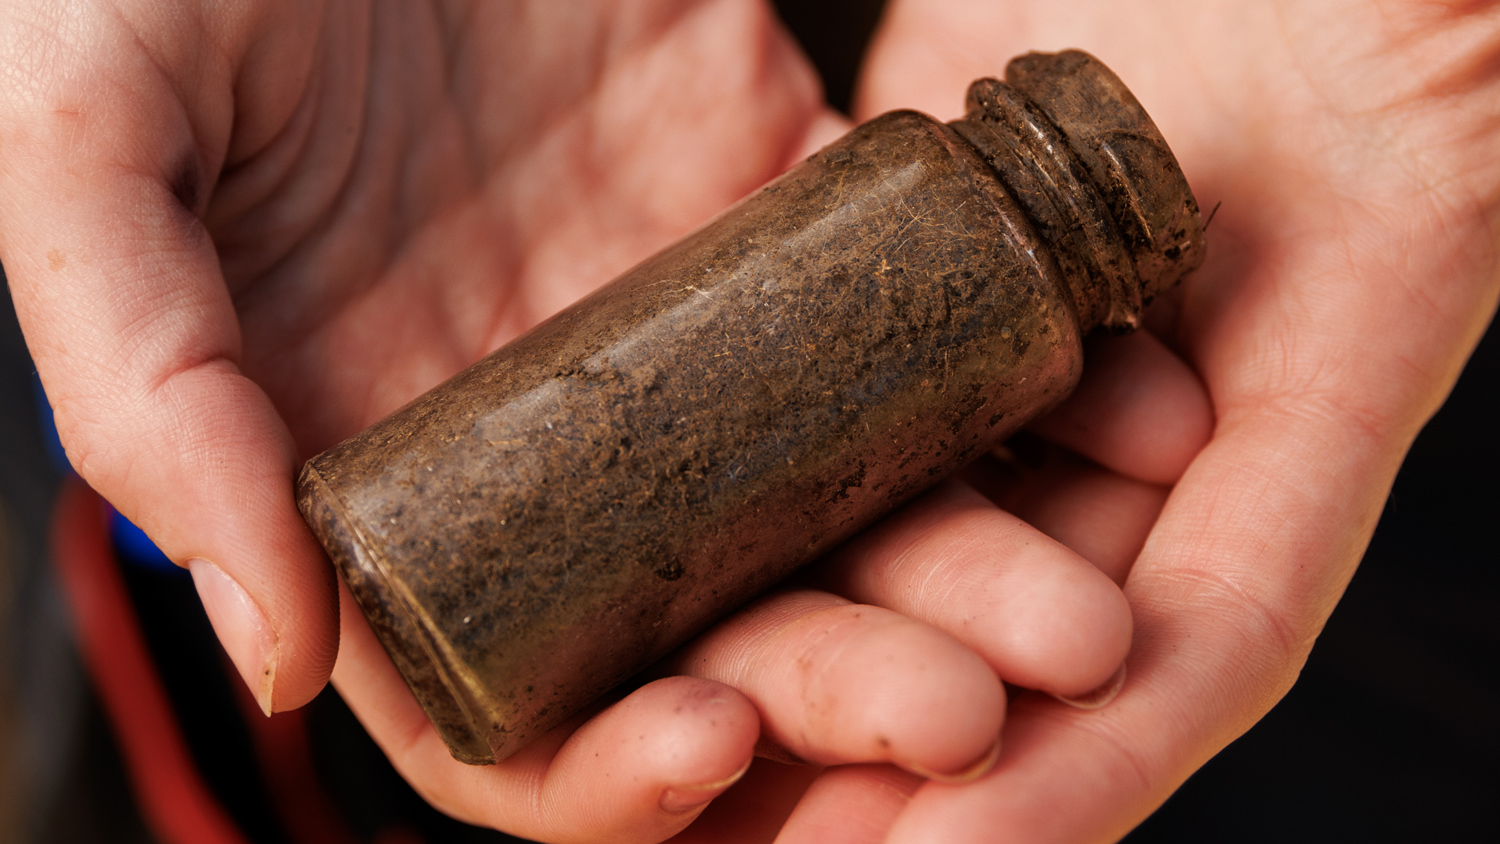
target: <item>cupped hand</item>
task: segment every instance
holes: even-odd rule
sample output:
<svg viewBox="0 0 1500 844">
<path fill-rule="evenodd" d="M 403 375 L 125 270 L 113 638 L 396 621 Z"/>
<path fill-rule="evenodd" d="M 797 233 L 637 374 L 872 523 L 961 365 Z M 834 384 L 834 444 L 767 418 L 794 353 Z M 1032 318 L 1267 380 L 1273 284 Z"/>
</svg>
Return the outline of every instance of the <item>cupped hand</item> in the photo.
<svg viewBox="0 0 1500 844">
<path fill-rule="evenodd" d="M 1172 144 L 1205 210 L 1223 203 L 1211 226 L 1209 263 L 1150 316 L 1151 334 L 1095 342 L 1080 393 L 1034 430 L 1053 444 L 1027 441 L 967 473 L 975 487 L 1123 582 L 1137 625 L 1124 689 L 1108 708 L 1084 712 L 1035 695 L 1013 701 L 998 766 L 969 785 L 922 783 L 883 767 L 852 767 L 808 790 L 780 841 L 998 842 L 1098 842 L 1116 840 L 1164 800 L 1192 771 L 1259 719 L 1288 690 L 1364 550 L 1405 449 L 1445 396 L 1494 311 L 1500 290 L 1500 161 L 1493 153 L 1500 126 L 1500 3 L 1476 2 L 1094 0 L 998 3 L 895 0 L 868 59 L 858 110 L 865 115 L 903 105 L 955 117 L 961 105 L 952 93 L 976 75 L 996 75 L 1013 54 L 1076 47 L 1094 52 L 1132 87 Z M 908 545 L 1003 547 L 1008 528 L 1001 517 L 935 516 L 925 503 L 879 528 Z M 871 536 L 847 550 L 834 575 L 858 601 L 890 552 Z M 1162 405 L 1191 401 L 1192 385 L 1175 367 L 1190 368 L 1206 391 L 1214 422 L 1206 446 L 1193 423 L 1173 425 Z M 965 641 L 962 602 L 900 607 Z M 1180 480 L 1171 474 L 1173 452 L 1185 457 Z M 903 565 L 931 568 L 914 550 Z"/>
<path fill-rule="evenodd" d="M 277 2 L 217 4 L 37 0 L 9 4 L 0 18 L 0 248 L 20 317 L 74 467 L 192 574 L 220 640 L 267 712 L 306 703 L 330 677 L 404 775 L 438 807 L 465 819 L 545 840 L 660 840 L 682 829 L 745 771 L 754 749 L 840 768 L 764 766 L 735 791 L 741 803 L 790 806 L 805 786 L 834 791 L 847 772 L 969 779 L 992 765 L 1005 704 L 1002 678 L 1073 697 L 1109 683 L 1129 644 L 1129 614 L 1121 594 L 1099 569 L 958 485 L 935 494 L 823 583 L 769 597 L 675 657 L 682 675 L 652 682 L 610 706 L 577 717 L 501 765 L 471 769 L 452 760 L 356 611 L 340 611 L 335 578 L 293 507 L 291 479 L 299 461 L 369 424 L 681 234 L 843 130 L 820 99 L 813 73 L 763 4 L 744 0 L 552 3 Z M 1006 558 L 932 532 L 953 520 L 1005 539 Z M 950 624 L 948 594 L 964 594 L 966 619 Z M 763 829 L 748 823 L 720 840 L 751 839 Z"/>
</svg>

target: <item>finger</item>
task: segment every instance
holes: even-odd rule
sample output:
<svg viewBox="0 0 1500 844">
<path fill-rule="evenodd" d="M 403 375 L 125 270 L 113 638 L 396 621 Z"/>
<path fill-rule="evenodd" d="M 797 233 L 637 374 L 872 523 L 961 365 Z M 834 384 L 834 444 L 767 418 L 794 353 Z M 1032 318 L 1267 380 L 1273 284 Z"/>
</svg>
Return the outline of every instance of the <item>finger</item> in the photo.
<svg viewBox="0 0 1500 844">
<path fill-rule="evenodd" d="M 913 774 L 887 765 L 849 765 L 828 770 L 815 780 L 789 818 L 776 840 L 778 844 L 876 844 L 884 841 L 887 833 L 912 796 L 925 781 Z"/>
<path fill-rule="evenodd" d="M 1212 435 L 1214 416 L 1208 393 L 1190 367 L 1146 330 L 1119 337 L 1095 337 L 1087 343 L 1084 374 L 1075 392 L 1052 412 L 1030 424 L 1033 431 L 1128 477 L 1155 484 L 1173 484 Z"/>
<path fill-rule="evenodd" d="M 1255 722 L 1288 690 L 1356 562 L 1393 471 L 1390 456 L 1374 459 L 1361 448 L 1331 448 L 1350 420 L 1322 419 L 1270 408 L 1225 419 L 1218 435 L 1181 480 L 1145 546 L 1127 584 L 1138 629 L 1125 687 L 1110 707 L 1090 714 L 1067 709 L 1037 697 L 1016 700 L 1006 734 L 1007 751 L 994 772 L 968 790 L 933 788 L 920 791 L 891 833 L 892 842 L 937 842 L 1114 840 L 1149 813 L 1198 766 Z"/>
<path fill-rule="evenodd" d="M 954 482 L 938 488 L 869 531 L 838 553 L 821 574 L 822 582 L 838 593 L 934 625 L 984 657 L 1004 681 L 1066 697 L 1082 696 L 1112 680 L 1131 645 L 1131 613 L 1123 594 L 1105 574 L 1075 553 L 989 502 L 970 487 Z"/>
<path fill-rule="evenodd" d="M 760 724 L 754 706 L 735 690 L 710 681 L 685 677 L 667 678 L 648 684 L 597 713 L 577 715 L 495 766 L 470 766 L 454 760 L 373 635 L 346 589 L 340 586 L 344 623 L 334 685 L 404 778 L 435 807 L 465 821 L 544 841 L 660 841 L 687 827 L 712 800 L 736 782 L 748 768 Z"/>
<path fill-rule="evenodd" d="M 228 112 L 219 124 L 193 126 L 172 88 L 126 32 L 89 31 L 101 58 L 64 80 L 43 73 L 20 95 L 6 99 L 1 117 L 14 132 L 0 149 L 0 248 L 20 317 L 71 461 L 79 473 L 177 562 L 190 568 L 215 630 L 263 709 L 298 707 L 318 692 L 330 672 L 336 648 L 336 603 L 332 574 L 293 505 L 292 478 L 296 457 L 290 436 L 269 399 L 239 371 L 240 341 L 236 313 L 223 284 L 214 248 L 196 215 L 218 162 L 199 136 L 228 133 Z M 50 45 L 64 55 L 73 46 Z"/>
<path fill-rule="evenodd" d="M 993 672 L 980 658 L 939 630 L 877 607 L 856 605 L 828 593 L 799 589 L 765 598 L 690 645 L 671 661 L 674 669 L 730 685 L 744 693 L 759 709 L 766 734 L 801 759 L 821 764 L 888 761 L 926 776 L 969 777 L 991 764 L 1004 712 L 1004 690 Z"/>
<path fill-rule="evenodd" d="M 1168 488 L 1138 481 L 1104 469 L 1061 448 L 1022 434 L 991 456 L 982 457 L 964 470 L 962 478 L 994 503 L 1091 562 L 1117 584 L 1123 584 L 1167 498 Z"/>
</svg>

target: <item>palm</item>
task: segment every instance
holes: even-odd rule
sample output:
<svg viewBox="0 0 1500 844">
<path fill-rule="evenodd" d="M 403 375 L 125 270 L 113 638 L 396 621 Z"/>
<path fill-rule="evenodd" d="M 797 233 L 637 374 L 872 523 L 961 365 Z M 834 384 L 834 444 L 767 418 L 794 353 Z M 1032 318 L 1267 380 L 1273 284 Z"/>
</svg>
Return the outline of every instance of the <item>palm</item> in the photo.
<svg viewBox="0 0 1500 844">
<path fill-rule="evenodd" d="M 350 44 L 342 26 L 305 48 L 342 57 L 314 68 L 297 96 L 315 95 L 328 105 L 305 127 L 294 110 L 273 142 L 229 166 L 206 215 L 240 314 L 245 340 L 244 369 L 272 395 L 305 453 L 321 449 L 363 427 L 673 239 L 780 170 L 821 114 L 814 79 L 766 15 L 751 2 L 681 10 L 668 2 L 591 9 L 480 3 L 461 7 L 378 7 L 363 43 Z M 348 69 L 367 62 L 363 76 Z"/>
<path fill-rule="evenodd" d="M 897 2 L 868 65 L 860 108 L 870 113 L 902 103 L 950 115 L 956 107 L 941 93 L 1025 50 L 1082 47 L 1098 54 L 1131 84 L 1176 150 L 1201 202 L 1224 205 L 1213 223 L 1209 262 L 1152 323 L 1203 379 L 1217 418 L 1214 436 L 1176 486 L 1160 515 L 1099 504 L 1100 483 L 1077 483 L 1077 467 L 1043 468 L 1025 497 L 992 477 L 992 495 L 1014 502 L 1054 536 L 1111 547 L 1099 533 L 1149 537 L 1139 556 L 1101 561 L 1124 575 L 1136 620 L 1131 689 L 1106 711 L 1086 716 L 1030 700 L 1016 706 L 1006 731 L 1008 751 L 995 777 L 966 791 L 928 786 L 907 810 L 894 840 L 1096 840 L 1118 835 L 1158 803 L 1195 766 L 1251 725 L 1289 686 L 1359 558 L 1404 449 L 1443 396 L 1494 308 L 1497 167 L 1491 154 L 1496 80 L 1486 59 L 1498 43 L 1495 6 L 1371 3 L 943 3 Z M 1068 443 L 1117 472 L 1111 493 L 1139 497 L 1128 451 L 1103 423 L 1095 440 L 1072 435 Z M 1123 511 L 1136 518 L 1098 520 Z"/>
</svg>

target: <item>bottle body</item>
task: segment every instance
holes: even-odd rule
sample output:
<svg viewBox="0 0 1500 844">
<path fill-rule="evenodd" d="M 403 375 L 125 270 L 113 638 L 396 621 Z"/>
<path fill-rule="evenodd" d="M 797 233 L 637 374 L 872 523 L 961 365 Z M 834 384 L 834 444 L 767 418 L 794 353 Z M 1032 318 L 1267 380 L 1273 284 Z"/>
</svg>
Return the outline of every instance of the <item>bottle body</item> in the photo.
<svg viewBox="0 0 1500 844">
<path fill-rule="evenodd" d="M 361 434 L 310 460 L 299 481 L 299 504 L 401 672 L 457 757 L 470 763 L 498 760 L 679 644 L 718 617 L 977 456 L 1070 392 L 1083 366 L 1076 298 L 1051 252 L 982 153 L 951 127 L 914 112 L 895 112 L 865 124 L 679 242 Z"/>
</svg>

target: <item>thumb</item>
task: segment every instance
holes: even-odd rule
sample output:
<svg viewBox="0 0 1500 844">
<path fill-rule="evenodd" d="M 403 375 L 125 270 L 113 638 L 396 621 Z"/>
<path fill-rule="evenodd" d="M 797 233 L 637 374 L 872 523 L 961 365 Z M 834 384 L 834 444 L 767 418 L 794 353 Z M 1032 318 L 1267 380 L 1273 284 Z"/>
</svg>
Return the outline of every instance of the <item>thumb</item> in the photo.
<svg viewBox="0 0 1500 844">
<path fill-rule="evenodd" d="M 212 241 L 196 215 L 200 186 L 218 164 L 199 144 L 180 103 L 124 73 L 104 82 L 70 74 L 66 84 L 34 87 L 25 103 L 12 98 L 0 111 L 0 251 L 27 341 L 55 411 L 60 435 L 75 469 L 178 564 L 189 568 L 210 619 L 231 658 L 266 712 L 300 706 L 321 690 L 331 671 L 337 645 L 337 604 L 333 573 L 295 508 L 292 488 L 296 454 L 289 432 L 266 394 L 239 371 L 240 328 Z"/>
</svg>

